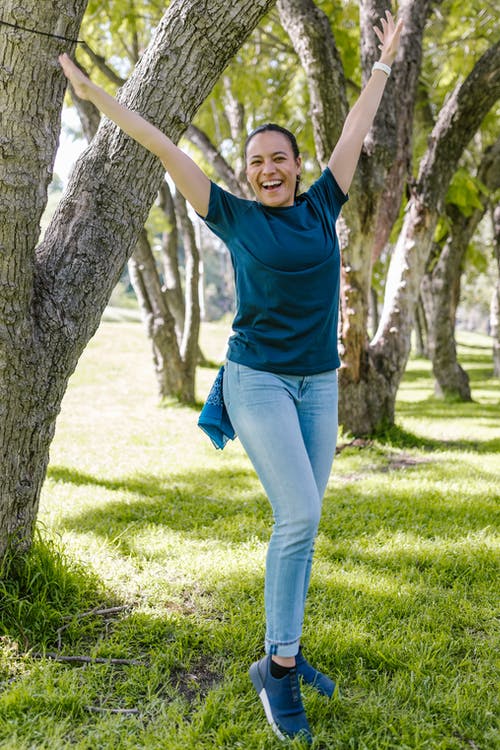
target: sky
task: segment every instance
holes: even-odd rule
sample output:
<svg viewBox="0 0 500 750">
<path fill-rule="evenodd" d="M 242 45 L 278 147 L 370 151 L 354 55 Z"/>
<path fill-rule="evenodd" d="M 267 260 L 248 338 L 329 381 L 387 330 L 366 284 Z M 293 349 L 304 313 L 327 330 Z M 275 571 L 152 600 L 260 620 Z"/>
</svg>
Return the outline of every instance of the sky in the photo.
<svg viewBox="0 0 500 750">
<path fill-rule="evenodd" d="M 62 114 L 62 127 L 60 136 L 59 147 L 56 156 L 54 167 L 54 173 L 58 175 L 66 187 L 69 174 L 74 163 L 87 144 L 83 138 L 75 139 L 73 133 L 68 132 L 68 129 L 80 131 L 80 124 L 75 109 L 64 107 Z"/>
</svg>

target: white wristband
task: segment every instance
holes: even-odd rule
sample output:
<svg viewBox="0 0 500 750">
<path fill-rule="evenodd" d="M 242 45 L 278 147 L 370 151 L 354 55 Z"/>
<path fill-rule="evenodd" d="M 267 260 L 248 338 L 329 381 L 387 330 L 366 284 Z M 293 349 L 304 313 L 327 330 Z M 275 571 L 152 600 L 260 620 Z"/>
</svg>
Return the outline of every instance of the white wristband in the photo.
<svg viewBox="0 0 500 750">
<path fill-rule="evenodd" d="M 385 64 L 386 63 L 378 62 L 378 61 L 373 64 L 372 71 L 376 70 L 380 70 L 382 71 L 389 77 L 391 73 L 391 67 Z"/>
</svg>

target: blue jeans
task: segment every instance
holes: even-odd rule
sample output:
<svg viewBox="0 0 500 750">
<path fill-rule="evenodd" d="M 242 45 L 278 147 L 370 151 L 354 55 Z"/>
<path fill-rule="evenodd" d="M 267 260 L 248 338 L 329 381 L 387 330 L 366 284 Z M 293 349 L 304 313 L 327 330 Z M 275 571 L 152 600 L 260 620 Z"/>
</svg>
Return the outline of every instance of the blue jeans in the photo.
<svg viewBox="0 0 500 750">
<path fill-rule="evenodd" d="M 225 405 L 234 428 L 260 479 L 273 509 L 274 525 L 267 553 L 265 591 L 266 629 L 265 648 L 267 653 L 285 657 L 296 655 L 299 648 L 306 596 L 309 583 L 315 539 L 320 518 L 322 501 L 334 457 L 338 427 L 337 407 L 338 397 L 336 370 L 308 376 L 282 375 L 256 370 L 229 360 L 225 368 L 223 389 Z"/>
</svg>

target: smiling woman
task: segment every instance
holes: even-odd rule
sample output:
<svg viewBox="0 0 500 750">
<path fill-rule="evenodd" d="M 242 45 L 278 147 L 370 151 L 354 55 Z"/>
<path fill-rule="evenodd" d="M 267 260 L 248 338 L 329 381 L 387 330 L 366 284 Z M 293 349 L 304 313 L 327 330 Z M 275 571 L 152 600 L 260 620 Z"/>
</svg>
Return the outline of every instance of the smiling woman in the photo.
<svg viewBox="0 0 500 750">
<path fill-rule="evenodd" d="M 276 207 L 293 205 L 297 194 L 300 180 L 302 162 L 295 136 L 289 131 L 276 124 L 270 123 L 257 127 L 247 138 L 245 145 L 246 172 L 247 178 L 258 200 L 262 203 Z"/>
<path fill-rule="evenodd" d="M 177 187 L 215 234 L 228 245 L 235 270 L 237 307 L 223 378 L 223 400 L 231 421 L 268 495 L 275 521 L 266 559 L 265 603 L 266 615 L 265 656 L 250 667 L 250 678 L 262 702 L 269 723 L 280 739 L 301 735 L 307 742 L 313 740 L 301 698 L 299 678 L 330 698 L 336 688 L 333 681 L 306 662 L 301 645 L 302 624 L 323 497 L 333 461 L 337 435 L 337 369 L 340 365 L 337 343 L 340 273 L 340 254 L 335 225 L 350 186 L 364 139 L 376 114 L 398 47 L 402 26 L 387 12 L 375 32 L 380 42 L 381 55 L 368 82 L 350 113 L 324 172 L 305 194 L 296 194 L 302 165 L 295 138 L 288 130 L 272 124 L 257 128 L 246 141 L 247 177 L 257 200 L 242 200 L 210 181 L 200 168 L 165 135 L 138 114 L 127 109 L 86 78 L 65 54 L 59 60 L 80 98 L 89 99 L 126 132 L 159 157 Z"/>
</svg>

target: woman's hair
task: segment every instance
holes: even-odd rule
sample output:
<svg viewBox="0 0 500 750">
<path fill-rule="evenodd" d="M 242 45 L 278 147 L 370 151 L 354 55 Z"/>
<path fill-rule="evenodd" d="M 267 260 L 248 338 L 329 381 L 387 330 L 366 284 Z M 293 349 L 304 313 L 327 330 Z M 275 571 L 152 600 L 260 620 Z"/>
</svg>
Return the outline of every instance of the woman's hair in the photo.
<svg viewBox="0 0 500 750">
<path fill-rule="evenodd" d="M 247 149 L 250 142 L 254 136 L 260 133 L 268 131 L 278 132 L 284 135 L 289 141 L 292 148 L 293 154 L 296 159 L 300 156 L 300 153 L 296 139 L 293 133 L 278 124 L 272 123 L 267 123 L 257 127 L 247 136 L 244 147 L 245 162 L 246 161 Z"/>
</svg>

